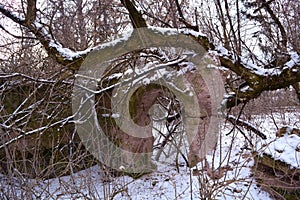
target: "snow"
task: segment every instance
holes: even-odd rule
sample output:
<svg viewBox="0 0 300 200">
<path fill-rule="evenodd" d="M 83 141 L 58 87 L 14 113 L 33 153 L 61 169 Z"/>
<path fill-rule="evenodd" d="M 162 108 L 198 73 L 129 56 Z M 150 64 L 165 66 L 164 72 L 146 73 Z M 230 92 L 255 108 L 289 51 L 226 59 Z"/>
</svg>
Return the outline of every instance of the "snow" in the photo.
<svg viewBox="0 0 300 200">
<path fill-rule="evenodd" d="M 194 36 L 197 37 L 202 36 L 200 37 L 207 36 L 203 33 L 194 31 L 190 29 L 185 28 L 187 29 L 182 28 L 182 29 L 169 28 L 165 28 L 159 27 L 149 26 L 148 28 L 151 30 L 156 31 L 162 34 L 167 35 L 172 35 L 185 34 L 189 34 Z"/>
<path fill-rule="evenodd" d="M 48 32 L 43 28 L 43 32 L 44 36 L 50 40 L 49 45 L 51 47 L 55 48 L 65 59 L 69 60 L 73 60 L 76 58 L 78 58 L 86 55 L 94 50 L 98 50 L 103 49 L 108 47 L 112 47 L 118 44 L 128 40 L 131 35 L 133 32 L 134 31 L 130 30 L 126 33 L 121 36 L 121 37 L 110 42 L 104 43 L 94 47 L 88 48 L 82 51 L 74 51 L 68 48 L 64 48 L 60 43 L 58 43 L 52 39 L 51 38 Z M 35 23 L 36 27 L 40 27 L 41 26 L 38 22 Z"/>
<path fill-rule="evenodd" d="M 195 31 L 190 29 L 180 29 L 180 33 L 186 34 L 189 35 L 189 34 L 194 36 L 197 37 L 207 37 L 206 34 L 203 33 L 199 31 Z"/>
<path fill-rule="evenodd" d="M 290 165 L 294 168 L 300 168 L 300 152 L 296 152 L 297 147 L 299 150 L 300 146 L 300 137 L 294 134 L 290 135 L 286 134 L 282 137 L 278 138 L 269 144 L 267 148 L 265 149 L 264 153 L 265 153 L 272 156 L 275 160 L 279 160 L 286 163 Z"/>
<path fill-rule="evenodd" d="M 131 30 L 123 35 L 123 36 L 113 41 L 98 45 L 98 46 L 81 51 L 76 51 L 76 52 L 64 47 L 60 44 L 53 40 L 52 41 L 50 34 L 42 27 L 43 26 L 36 21 L 35 25 L 38 29 L 41 28 L 45 38 L 48 38 L 50 41 L 49 46 L 55 48 L 65 59 L 70 60 L 81 57 L 89 53 L 94 50 L 99 50 L 104 49 L 108 47 L 112 47 L 129 39 L 133 32 L 133 30 Z M 251 69 L 253 73 L 263 76 L 275 75 L 279 75 L 283 71 L 278 68 L 269 69 L 265 69 L 257 66 L 249 61 L 250 60 L 242 56 L 241 61 L 245 66 L 246 68 Z M 167 35 L 190 34 L 196 37 L 206 37 L 206 35 L 202 33 L 187 29 L 180 29 L 168 28 L 154 27 L 150 26 L 149 29 L 157 32 L 163 34 Z M 295 52 L 290 52 L 291 60 L 285 63 L 285 67 L 291 68 L 296 65 L 300 63 L 300 56 Z M 225 48 L 221 46 L 217 46 L 215 50 L 211 51 L 210 52 L 219 56 L 222 56 L 230 58 L 232 57 L 232 54 Z M 293 69 L 293 72 L 297 72 L 297 69 Z"/>
<path fill-rule="evenodd" d="M 120 116 L 121 115 L 117 113 L 114 113 L 110 114 L 102 114 L 102 117 L 106 117 L 119 118 Z"/>
<path fill-rule="evenodd" d="M 275 159 L 275 160 L 279 160 L 290 165 L 292 168 L 296 168 L 300 169 L 300 151 L 298 150 L 300 147 L 300 138 L 298 135 L 292 134 L 286 133 L 281 137 L 276 137 L 276 133 L 277 129 L 274 126 L 270 128 L 270 124 L 274 123 L 271 118 L 263 118 L 263 119 L 259 116 L 254 116 L 258 122 L 259 120 L 261 124 L 260 126 L 268 129 L 264 131 L 269 133 L 267 139 L 258 141 L 256 145 L 257 151 L 261 155 L 265 154 L 269 155 Z M 286 122 L 282 125 L 291 124 L 295 128 L 300 128 L 300 114 L 291 112 L 291 113 L 280 114 L 272 116 L 273 120 L 278 124 L 282 123 L 282 119 L 286 119 Z"/>
<path fill-rule="evenodd" d="M 260 76 L 277 76 L 281 74 L 282 73 L 282 69 L 278 68 L 274 68 L 266 69 L 256 65 L 257 64 L 252 63 L 248 58 L 244 57 L 240 57 L 240 60 L 244 67 L 248 69 L 253 73 Z M 234 63 L 236 59 L 233 59 L 232 60 L 233 54 L 225 48 L 221 46 L 217 46 L 215 50 L 209 52 L 213 55 L 221 56 L 222 57 L 231 59 Z M 292 59 L 291 61 L 286 63 L 285 65 L 289 65 L 290 67 L 294 66 L 295 63 Z"/>
<path fill-rule="evenodd" d="M 196 69 L 196 67 L 194 65 L 188 62 L 183 62 L 178 65 L 180 66 L 184 66 L 186 67 L 181 67 L 179 71 L 177 72 L 177 76 L 180 76 L 188 72 L 194 72 L 192 71 Z M 208 68 L 210 66 L 209 64 Z"/>
<path fill-rule="evenodd" d="M 188 93 L 191 97 L 190 88 L 186 87 L 182 89 L 178 87 L 180 87 L 173 83 L 175 81 L 169 81 L 172 79 L 180 78 L 181 75 L 189 71 L 191 71 L 196 68 L 192 63 L 184 61 L 187 56 L 183 56 L 183 57 L 176 59 L 161 64 L 156 61 L 152 62 L 148 62 L 148 63 L 141 67 L 137 67 L 133 69 L 131 68 L 126 69 L 123 73 L 119 73 L 116 77 L 123 79 L 109 88 L 118 86 L 123 85 L 122 91 L 124 94 L 128 92 L 129 89 L 139 84 L 146 85 L 153 83 L 162 82 L 166 84 L 181 93 Z M 168 67 L 174 64 L 178 64 L 183 67 L 178 70 L 179 71 L 174 71 Z M 85 87 L 86 90 L 96 94 L 97 93 L 103 92 L 103 90 L 97 91 L 93 91 Z M 82 77 L 88 79 L 90 78 L 80 75 L 76 75 Z M 113 77 L 109 77 L 110 80 Z"/>
<path fill-rule="evenodd" d="M 11 5 L 6 5 L 0 4 L 0 8 L 3 9 L 4 9 L 9 11 L 11 16 L 14 18 L 19 20 L 20 21 L 25 21 L 25 18 L 21 16 L 19 15 L 21 15 L 17 10 L 16 8 L 11 7 Z M 19 5 L 15 2 L 12 4 L 16 4 L 13 6 Z"/>
<path fill-rule="evenodd" d="M 44 199 L 103 199 L 106 194 L 106 197 L 114 195 L 114 199 L 200 199 L 205 195 L 210 194 L 213 199 L 262 199 L 266 200 L 271 199 L 269 194 L 260 189 L 253 177 L 252 167 L 254 163 L 251 150 L 247 147 L 249 144 L 242 134 L 236 130 L 232 131 L 232 125 L 223 123 L 219 140 L 219 144 L 215 152 L 207 155 L 206 160 L 200 163 L 195 167 L 191 169 L 185 166 L 182 158 L 179 159 L 178 173 L 175 163 L 170 163 L 156 162 L 158 167 L 156 171 L 151 174 L 146 175 L 136 180 L 126 176 L 114 178 L 107 178 L 101 172 L 99 167 L 95 166 L 68 176 L 46 180 L 27 180 L 20 183 L 20 180 L 16 180 L 15 189 L 25 185 L 32 187 L 34 193 Z M 273 113 L 273 121 L 270 117 L 263 115 L 252 115 L 252 122 L 268 136 L 267 140 L 262 140 L 258 137 L 253 137 L 253 143 L 255 141 L 256 151 L 262 154 L 268 154 L 275 158 L 287 163 L 296 168 L 300 168 L 300 153 L 294 150 L 300 146 L 300 137 L 296 135 L 290 135 L 286 134 L 282 137 L 275 137 L 276 128 L 273 124 L 293 124 L 294 127 L 300 127 L 299 113 L 292 113 Z M 0 183 L 4 191 L 13 185 L 5 184 L 6 180 L 4 176 L 0 176 Z M 243 130 L 249 137 L 252 133 Z"/>
<path fill-rule="evenodd" d="M 251 152 L 245 148 L 247 142 L 242 134 L 236 131 L 231 132 L 232 126 L 223 123 L 218 147 L 214 153 L 207 156 L 207 162 L 199 163 L 196 168 L 190 169 L 184 166 L 184 162 L 180 161 L 179 174 L 176 167 L 170 163 L 166 164 L 161 163 L 157 163 L 158 169 L 153 173 L 136 180 L 126 176 L 111 179 L 109 182 L 102 182 L 105 178 L 97 166 L 82 171 L 69 176 L 47 180 L 29 180 L 25 185 L 31 185 L 35 192 L 43 199 L 83 199 L 96 197 L 101 199 L 105 194 L 103 189 L 108 188 L 108 194 L 119 191 L 114 198 L 119 199 L 200 199 L 203 194 L 203 190 L 209 191 L 214 199 L 240 199 L 244 198 L 255 199 L 270 199 L 269 195 L 258 187 L 255 181 L 252 177 L 252 167 L 254 163 Z M 271 126 L 272 122 L 261 118 L 258 115 L 256 121 L 263 122 L 261 125 L 269 135 L 268 139 L 264 141 L 259 138 L 255 141 L 257 145 L 256 151 L 262 154 L 267 154 L 290 165 L 295 168 L 300 168 L 300 153 L 296 151 L 300 143 L 300 137 L 296 135 L 284 135 L 283 137 L 277 138 L 272 135 L 276 130 Z M 119 78 L 129 76 L 130 78 L 123 81 L 134 80 L 133 84 L 139 83 L 148 84 L 165 76 L 168 78 L 175 75 L 166 70 L 168 65 L 181 62 L 187 66 L 176 72 L 177 77 L 195 68 L 193 65 L 183 62 L 184 58 L 179 60 L 175 60 L 165 64 L 148 63 L 144 68 L 134 70 L 129 69 L 123 73 L 119 73 L 108 78 Z M 50 45 L 55 48 L 65 57 L 71 59 L 88 53 L 93 50 L 92 48 L 79 52 L 74 52 L 51 40 Z M 242 60 L 246 67 L 253 70 L 256 74 L 263 75 L 278 75 L 282 71 L 279 69 L 263 69 L 244 59 Z M 131 33 L 118 40 L 100 45 L 93 49 L 101 49 L 115 45 L 129 39 Z M 293 67 L 295 63 L 299 63 L 300 59 L 298 53 L 291 53 L 291 61 L 286 63 L 286 67 Z M 157 28 L 151 28 L 165 34 L 178 34 L 180 30 Z M 230 57 L 230 53 L 224 48 L 219 45 L 216 49 L 219 54 Z M 12 187 L 5 184 L 5 180 L 0 178 L 0 185 L 8 190 Z M 120 118 L 118 113 L 111 114 L 103 114 L 104 117 Z M 42 127 L 27 133 L 30 134 L 50 127 Z M 299 127 L 298 117 L 291 117 L 297 120 L 291 124 Z M 145 78 L 152 70 L 156 73 L 150 77 Z M 252 89 L 246 86 L 242 91 Z M 22 190 L 18 185 L 13 189 Z M 251 133 L 244 129 L 244 132 L 250 135 Z M 213 174 L 219 177 L 217 179 L 213 178 Z M 191 34 L 202 35 L 198 33 L 190 32 Z M 64 123 L 60 121 L 54 124 Z M 181 93 L 188 92 L 180 90 Z M 135 77 L 130 77 L 133 73 Z"/>
<path fill-rule="evenodd" d="M 72 50 L 68 48 L 64 48 L 63 46 L 52 39 L 51 38 L 50 34 L 43 28 L 41 26 L 37 21 L 34 25 L 38 28 L 42 28 L 42 29 L 44 36 L 50 40 L 49 46 L 55 48 L 65 59 L 70 60 L 81 57 L 88 54 L 89 53 L 94 50 L 99 50 L 104 49 L 108 47 L 112 47 L 116 45 L 125 41 L 128 41 L 133 32 L 133 30 L 129 30 L 128 32 L 123 34 L 121 37 L 110 42 L 104 43 L 94 47 L 88 48 L 86 50 L 80 51 L 72 51 Z M 149 29 L 165 35 L 173 35 L 186 34 L 190 34 L 196 37 L 201 36 L 205 36 L 203 33 L 194 31 L 187 29 L 177 29 L 171 28 L 151 27 L 150 25 Z"/>
<path fill-rule="evenodd" d="M 248 86 L 245 87 L 241 88 L 240 90 L 241 92 L 245 92 L 250 90 L 254 90 Z"/>
<path fill-rule="evenodd" d="M 165 35 L 178 35 L 178 31 L 180 30 L 172 28 L 167 28 L 159 27 L 149 26 L 148 28 L 151 30 L 158 32 Z"/>
<path fill-rule="evenodd" d="M 187 168 L 181 160 L 179 160 L 179 174 L 176 168 L 172 163 L 157 163 L 158 167 L 154 173 L 146 175 L 136 180 L 126 176 L 107 179 L 101 172 L 99 167 L 95 166 L 90 168 L 68 176 L 46 180 L 23 180 L 15 179 L 13 185 L 4 184 L 9 180 L 4 176 L 0 175 L 0 184 L 4 191 L 9 188 L 14 187 L 15 194 L 22 194 L 21 188 L 26 186 L 34 188 L 33 193 L 43 199 L 103 199 L 105 194 L 106 197 L 113 194 L 115 199 L 199 199 L 203 196 L 204 191 L 210 194 L 213 199 L 262 199 L 266 200 L 271 199 L 268 193 L 261 190 L 252 177 L 252 167 L 255 163 L 250 151 L 246 149 L 247 143 L 243 135 L 236 131 L 231 132 L 232 126 L 227 124 L 223 124 L 218 147 L 215 152 L 207 156 L 207 162 L 202 162 L 192 169 Z M 287 163 L 296 168 L 300 168 L 299 162 L 300 156 L 295 150 L 300 144 L 300 137 L 296 135 L 291 135 L 285 134 L 283 137 L 277 138 L 274 133 L 276 129 L 271 119 L 259 115 L 254 117 L 253 121 L 258 123 L 258 126 L 268 134 L 268 139 L 264 141 L 257 138 L 257 151 L 271 155 L 275 158 Z M 290 119 L 287 123 L 292 124 L 296 127 L 300 126 L 299 117 L 299 113 L 287 113 L 282 118 L 282 114 L 275 115 L 275 121 L 279 122 L 283 118 Z M 219 178 L 213 178 L 214 173 Z"/>
<path fill-rule="evenodd" d="M 245 58 L 241 58 L 241 61 L 245 67 L 249 69 L 254 73 L 260 76 L 270 76 L 277 75 L 277 76 L 281 74 L 282 70 L 278 68 L 265 69 L 257 66 L 249 61 Z"/>
<path fill-rule="evenodd" d="M 300 62 L 300 57 L 297 52 L 291 52 L 290 55 L 291 56 L 291 60 L 286 63 L 285 62 L 285 67 L 291 68 L 295 66 L 297 63 L 299 66 Z M 298 72 L 296 71 L 294 71 L 298 69 L 294 69 L 293 73 L 294 72 Z"/>
<path fill-rule="evenodd" d="M 21 133 L 21 134 L 2 144 L 1 142 L 0 144 L 0 149 L 1 149 L 14 142 L 17 141 L 26 136 L 28 136 L 38 132 L 42 132 L 44 130 L 48 129 L 57 125 L 63 125 L 69 121 L 74 118 L 73 114 L 72 116 L 70 116 L 61 120 L 52 123 L 52 124 L 40 127 L 36 129 L 29 131 L 26 132 L 18 128 L 17 131 Z M 8 127 L 5 124 L 1 125 L 3 127 Z M 42 101 L 43 100 L 39 101 L 42 102 Z"/>
<path fill-rule="evenodd" d="M 291 58 L 293 60 L 298 63 L 300 62 L 300 57 L 298 53 L 296 52 L 290 52 Z"/>
<path fill-rule="evenodd" d="M 222 46 L 216 46 L 215 51 L 217 51 L 217 54 L 221 56 L 224 56 L 229 57 L 232 55 L 230 53 L 227 49 Z"/>
<path fill-rule="evenodd" d="M 289 52 L 291 58 L 289 61 L 285 63 L 283 68 L 278 68 L 282 66 L 280 66 L 277 68 L 271 68 L 269 69 L 263 68 L 251 62 L 249 58 L 245 57 L 240 57 L 240 58 L 241 63 L 246 67 L 244 68 L 250 69 L 252 73 L 253 73 L 260 76 L 279 76 L 282 72 L 283 69 L 289 68 L 293 68 L 291 72 L 297 73 L 299 69 L 293 67 L 300 64 L 300 57 L 298 53 L 296 52 Z M 210 54 L 219 56 L 231 59 L 233 60 L 234 63 L 235 59 L 232 59 L 232 53 L 222 46 L 216 46 L 215 50 L 210 50 L 209 52 Z"/>
<path fill-rule="evenodd" d="M 83 56 L 94 50 L 98 50 L 103 49 L 108 47 L 112 47 L 116 45 L 125 41 L 128 41 L 133 32 L 132 28 L 128 32 L 124 33 L 121 37 L 110 42 L 104 43 L 94 47 L 81 51 L 73 51 L 67 48 L 62 47 L 62 45 L 58 43 L 53 40 L 51 40 L 49 45 L 52 47 L 56 48 L 60 53 L 62 55 L 69 60 Z M 166 28 L 149 26 L 148 29 L 166 35 L 190 34 L 196 37 L 202 36 L 206 36 L 203 33 L 194 31 L 189 29 L 182 29 Z M 44 35 L 48 37 L 49 37 L 49 34 L 43 28 Z M 41 25 L 40 24 L 36 22 L 36 27 L 40 27 Z"/>
</svg>

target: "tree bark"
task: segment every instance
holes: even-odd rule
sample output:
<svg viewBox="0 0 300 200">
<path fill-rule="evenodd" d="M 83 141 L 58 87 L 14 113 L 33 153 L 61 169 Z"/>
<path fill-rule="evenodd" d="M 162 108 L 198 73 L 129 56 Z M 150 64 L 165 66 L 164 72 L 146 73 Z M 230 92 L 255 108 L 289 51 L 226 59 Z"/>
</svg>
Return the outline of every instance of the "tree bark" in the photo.
<svg viewBox="0 0 300 200">
<path fill-rule="evenodd" d="M 146 21 L 145 20 L 142 15 L 136 8 L 133 3 L 129 0 L 121 0 L 121 3 L 125 6 L 129 13 L 129 15 L 133 28 L 143 28 L 147 27 Z"/>
</svg>

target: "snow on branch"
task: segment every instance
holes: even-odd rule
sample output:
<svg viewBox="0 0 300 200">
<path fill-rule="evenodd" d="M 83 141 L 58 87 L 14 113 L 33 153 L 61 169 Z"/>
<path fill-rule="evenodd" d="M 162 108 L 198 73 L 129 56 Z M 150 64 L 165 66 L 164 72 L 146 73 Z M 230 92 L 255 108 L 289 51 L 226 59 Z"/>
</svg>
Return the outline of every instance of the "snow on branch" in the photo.
<svg viewBox="0 0 300 200">
<path fill-rule="evenodd" d="M 20 17 L 19 17 L 12 12 L 5 8 L 5 6 L 0 4 L 0 13 L 1 13 L 5 16 L 21 26 L 25 27 L 37 38 L 47 51 L 48 55 L 61 64 L 67 66 L 71 69 L 75 69 L 79 67 L 87 53 L 91 51 L 93 49 L 88 49 L 84 51 L 80 52 L 75 52 L 67 48 L 63 48 L 61 44 L 54 40 L 50 34 L 45 28 L 45 27 L 38 22 L 36 20 L 33 13 L 32 13 L 26 17 L 28 17 L 32 18 L 30 19 L 24 19 Z M 35 9 L 32 8 L 32 12 L 36 12 Z"/>
<path fill-rule="evenodd" d="M 241 79 L 245 80 L 242 92 L 238 86 L 233 92 L 235 93 L 226 96 L 226 104 L 228 108 L 233 107 L 240 103 L 246 102 L 259 96 L 263 91 L 281 89 L 300 82 L 300 64 L 299 53 L 293 52 L 289 53 L 288 61 L 280 65 L 275 68 L 271 66 L 258 66 L 248 61 L 244 58 L 236 55 L 223 47 L 216 46 L 204 35 L 193 30 L 185 29 L 170 29 L 151 27 L 149 28 L 160 34 L 176 34 L 174 35 L 184 34 L 190 36 L 197 42 L 207 51 L 208 51 L 219 60 L 221 66 L 226 68 L 238 75 Z M 130 34 L 127 36 L 109 43 L 102 44 L 82 51 L 75 52 L 68 48 L 64 47 L 53 38 L 46 29 L 46 28 L 35 20 L 33 21 L 34 17 L 33 13 L 30 20 L 23 19 L 17 16 L 0 4 L 0 13 L 17 23 L 25 27 L 31 31 L 44 47 L 50 57 L 51 57 L 59 63 L 74 71 L 78 70 L 88 53 L 96 49 L 100 49 L 122 43 L 126 41 L 130 38 Z"/>
<path fill-rule="evenodd" d="M 298 53 L 294 52 L 289 52 L 289 60 L 281 66 L 277 66 L 276 68 L 270 68 L 270 66 L 258 66 L 248 61 L 242 57 L 238 57 L 223 47 L 217 47 L 203 34 L 192 30 L 163 28 L 150 27 L 150 29 L 161 34 L 170 34 L 174 35 L 184 34 L 192 37 L 205 49 L 218 58 L 222 67 L 224 67 L 232 71 L 242 78 L 245 82 L 247 87 L 243 87 L 243 91 L 239 90 L 242 88 L 236 88 L 235 95 L 227 95 L 226 105 L 228 108 L 233 107 L 240 103 L 246 102 L 259 96 L 263 91 L 274 90 L 287 87 L 300 81 L 300 57 Z M 62 57 L 71 62 L 77 62 L 76 58 L 80 58 L 79 65 L 87 54 L 94 49 L 100 49 L 117 44 L 129 40 L 131 33 L 126 36 L 113 42 L 102 44 L 96 47 L 80 52 L 73 52 L 56 44 L 51 41 L 50 46 L 56 49 Z M 78 66 L 76 63 L 74 66 Z"/>
<path fill-rule="evenodd" d="M 74 117 L 73 115 L 68 117 L 67 117 L 63 119 L 39 128 L 26 132 L 20 129 L 16 129 L 16 131 L 20 132 L 20 135 L 17 136 L 8 141 L 3 143 L 4 144 L 0 144 L 0 149 L 1 149 L 14 142 L 19 140 L 24 137 L 37 133 L 44 131 L 52 127 L 59 125 L 66 124 L 66 123 L 71 121 Z M 4 124 L 0 124 L 0 127 L 6 128 L 7 126 Z"/>
<path fill-rule="evenodd" d="M 57 83 L 57 80 L 51 79 L 35 78 L 31 76 L 25 74 L 19 73 L 0 73 L 0 79 L 8 79 L 12 78 L 19 77 L 23 78 L 24 80 L 28 80 L 30 81 L 42 83 L 49 84 L 53 84 Z M 72 82 L 64 80 L 62 80 L 62 83 L 72 85 L 70 84 L 74 84 Z"/>
<path fill-rule="evenodd" d="M 235 125 L 243 127 L 249 131 L 251 131 L 263 139 L 267 139 L 266 135 L 259 130 L 254 126 L 248 122 L 235 117 L 232 115 L 228 115 L 227 114 L 226 119 L 229 121 L 234 125 Z"/>
<path fill-rule="evenodd" d="M 12 12 L 6 9 L 4 5 L 0 4 L 0 11 L 3 15 L 7 17 L 13 21 L 23 26 L 25 26 L 25 19 L 22 18 L 16 15 Z"/>
</svg>

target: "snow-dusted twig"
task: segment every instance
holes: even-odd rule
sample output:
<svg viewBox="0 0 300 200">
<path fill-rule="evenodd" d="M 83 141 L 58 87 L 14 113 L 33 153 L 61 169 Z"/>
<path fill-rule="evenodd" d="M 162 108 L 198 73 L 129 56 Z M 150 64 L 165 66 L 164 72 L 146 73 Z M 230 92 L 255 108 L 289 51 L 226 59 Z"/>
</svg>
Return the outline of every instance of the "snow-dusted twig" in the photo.
<svg viewBox="0 0 300 200">
<path fill-rule="evenodd" d="M 241 126 L 245 128 L 249 131 L 251 131 L 263 139 L 267 139 L 266 135 L 259 130 L 250 123 L 248 122 L 235 117 L 232 115 L 228 115 L 227 114 L 226 119 L 229 121 L 233 124 L 236 125 Z"/>
</svg>

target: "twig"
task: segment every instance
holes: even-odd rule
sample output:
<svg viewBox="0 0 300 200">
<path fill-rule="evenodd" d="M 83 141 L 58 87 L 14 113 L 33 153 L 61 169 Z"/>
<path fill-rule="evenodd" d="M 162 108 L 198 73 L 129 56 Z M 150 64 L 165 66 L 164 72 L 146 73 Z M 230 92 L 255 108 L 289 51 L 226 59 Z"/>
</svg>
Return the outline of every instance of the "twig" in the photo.
<svg viewBox="0 0 300 200">
<path fill-rule="evenodd" d="M 226 118 L 228 121 L 235 125 L 241 126 L 247 129 L 248 130 L 253 132 L 260 137 L 265 140 L 266 139 L 267 139 L 266 135 L 259 130 L 251 124 L 248 122 L 237 118 L 231 115 L 227 115 Z"/>
</svg>

